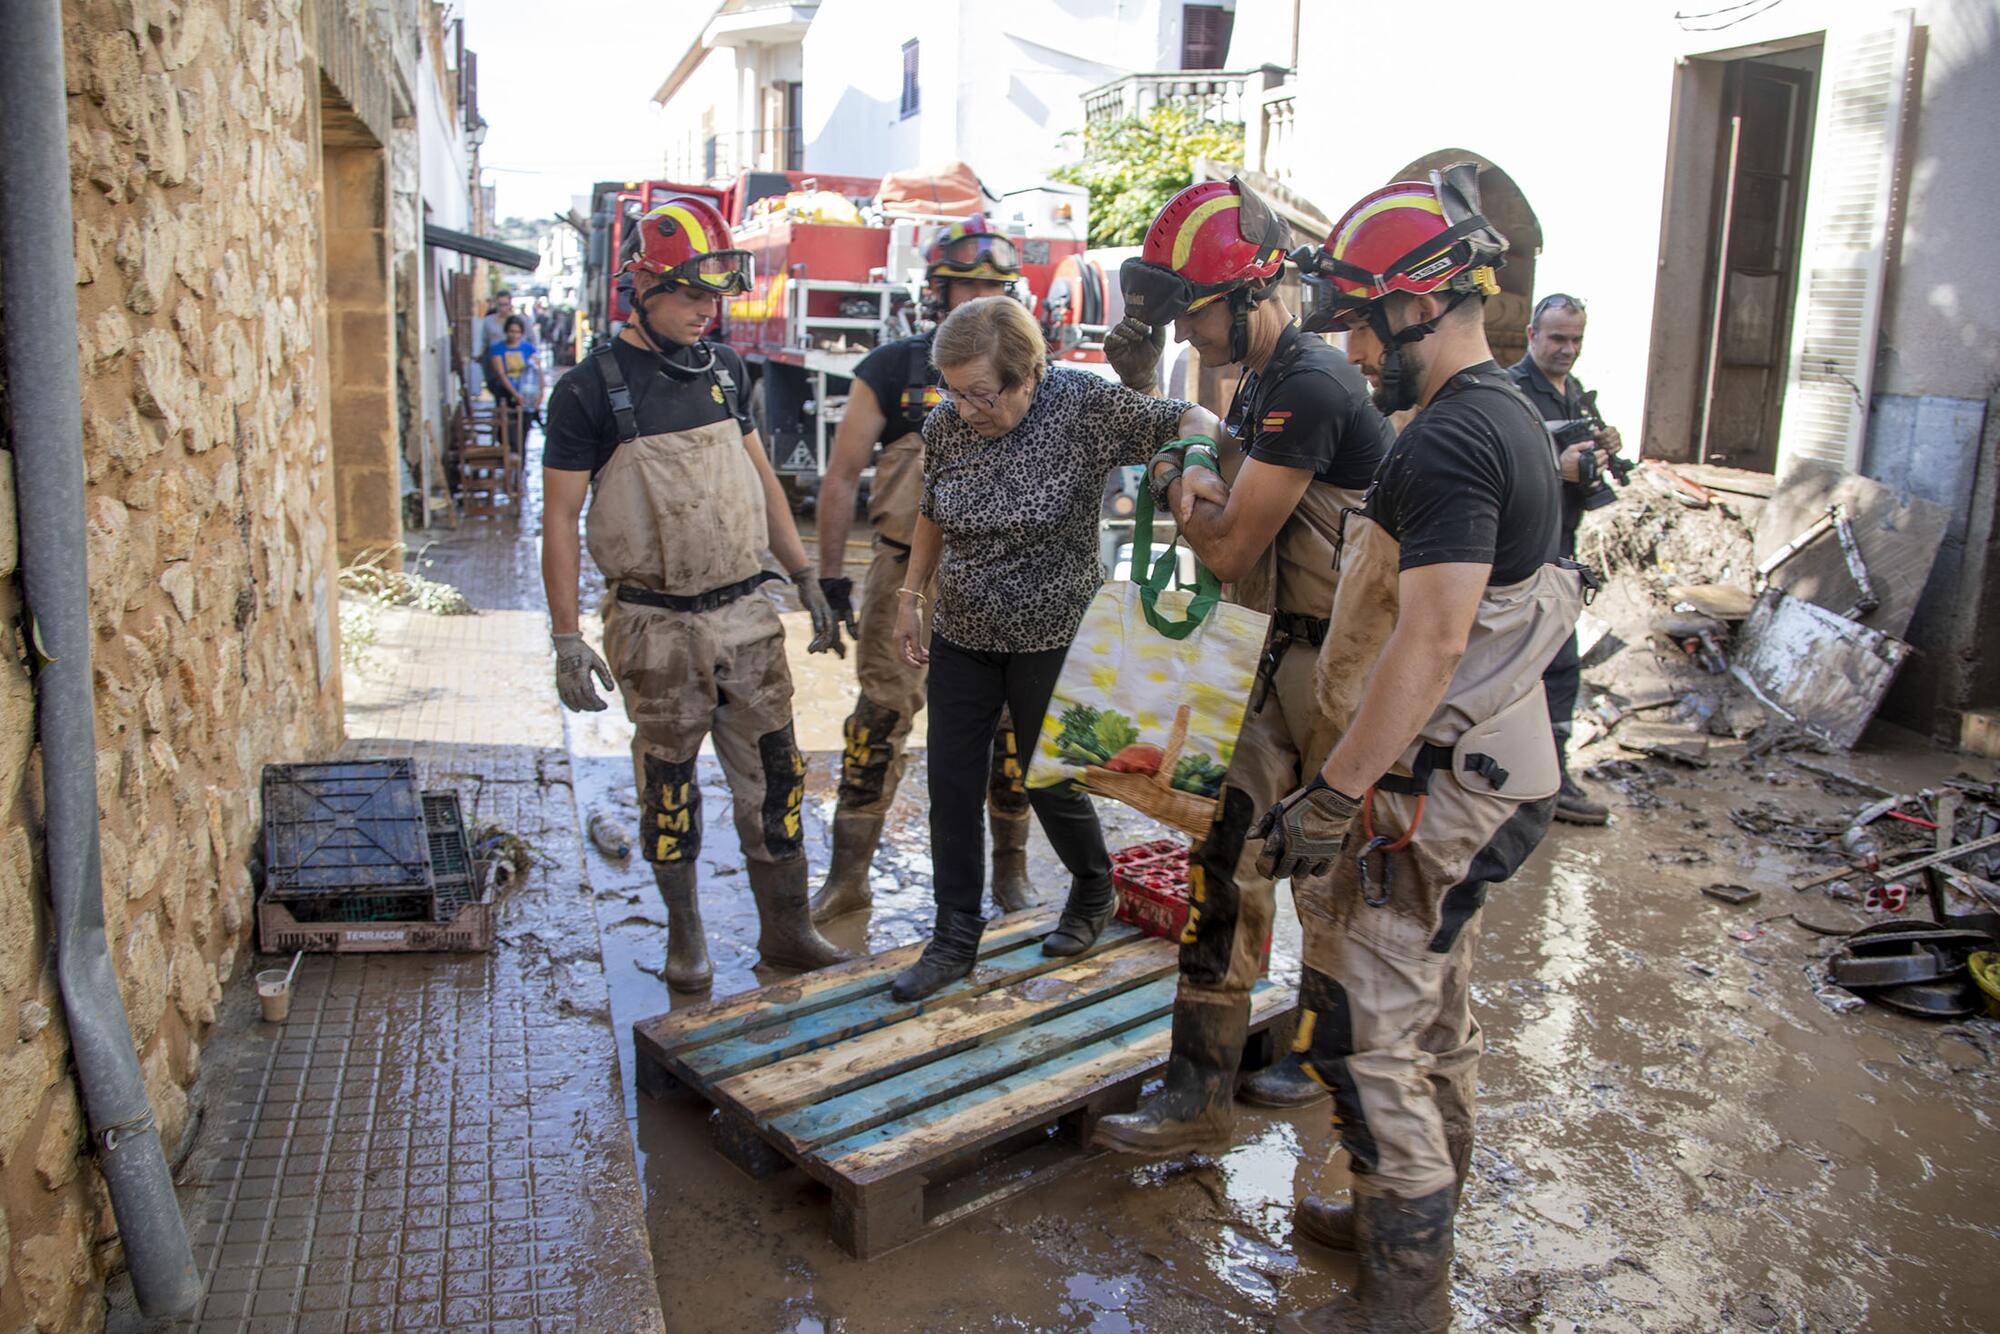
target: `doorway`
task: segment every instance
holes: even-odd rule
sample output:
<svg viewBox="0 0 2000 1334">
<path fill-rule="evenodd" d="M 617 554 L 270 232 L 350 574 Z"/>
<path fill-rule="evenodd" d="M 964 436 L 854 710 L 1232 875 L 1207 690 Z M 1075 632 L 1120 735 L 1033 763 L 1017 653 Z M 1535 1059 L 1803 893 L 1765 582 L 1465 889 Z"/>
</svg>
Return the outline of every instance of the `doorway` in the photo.
<svg viewBox="0 0 2000 1334">
<path fill-rule="evenodd" d="M 1764 473 L 1775 469 L 1792 321 L 1799 275 L 1805 187 L 1808 174 L 1820 47 L 1815 46 L 1777 57 L 1726 61 L 1716 148 L 1718 175 L 1708 226 L 1711 256 L 1705 294 L 1699 404 L 1695 426 L 1694 460 Z"/>
</svg>

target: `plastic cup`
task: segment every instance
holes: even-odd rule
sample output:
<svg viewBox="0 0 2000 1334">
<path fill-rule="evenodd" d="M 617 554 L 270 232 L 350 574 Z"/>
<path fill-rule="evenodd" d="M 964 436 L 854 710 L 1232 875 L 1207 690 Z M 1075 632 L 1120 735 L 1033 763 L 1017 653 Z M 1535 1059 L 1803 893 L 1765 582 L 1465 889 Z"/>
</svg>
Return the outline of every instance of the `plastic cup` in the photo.
<svg viewBox="0 0 2000 1334">
<path fill-rule="evenodd" d="M 260 971 L 256 975 L 256 982 L 264 1020 L 274 1023 L 284 1023 L 288 1016 L 291 998 L 291 969 L 273 969 Z"/>
</svg>

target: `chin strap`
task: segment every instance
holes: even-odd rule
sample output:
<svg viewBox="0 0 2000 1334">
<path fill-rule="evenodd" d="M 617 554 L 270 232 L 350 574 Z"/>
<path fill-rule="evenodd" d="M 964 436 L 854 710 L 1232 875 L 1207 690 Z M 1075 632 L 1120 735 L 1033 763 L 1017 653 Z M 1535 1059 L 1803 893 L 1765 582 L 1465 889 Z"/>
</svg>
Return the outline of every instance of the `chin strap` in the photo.
<svg viewBox="0 0 2000 1334">
<path fill-rule="evenodd" d="M 636 328 L 658 359 L 667 374 L 678 380 L 691 380 L 706 374 L 713 368 L 716 360 L 714 350 L 698 340 L 693 346 L 705 354 L 705 360 L 697 365 L 690 366 L 675 360 L 676 354 L 687 350 L 687 345 L 678 344 L 656 332 L 644 314 L 644 302 L 660 291 L 669 288 L 672 284 L 663 284 L 633 300 L 628 326 Z"/>
<path fill-rule="evenodd" d="M 1402 347 L 1421 341 L 1434 333 L 1439 323 L 1472 296 L 1471 292 L 1456 292 L 1438 315 L 1431 319 L 1396 332 L 1390 330 L 1383 301 L 1370 304 L 1368 316 L 1369 324 L 1384 348 L 1381 360 L 1381 392 L 1388 412 L 1400 411 L 1415 406 L 1419 388 L 1405 372 L 1402 355 Z"/>
</svg>

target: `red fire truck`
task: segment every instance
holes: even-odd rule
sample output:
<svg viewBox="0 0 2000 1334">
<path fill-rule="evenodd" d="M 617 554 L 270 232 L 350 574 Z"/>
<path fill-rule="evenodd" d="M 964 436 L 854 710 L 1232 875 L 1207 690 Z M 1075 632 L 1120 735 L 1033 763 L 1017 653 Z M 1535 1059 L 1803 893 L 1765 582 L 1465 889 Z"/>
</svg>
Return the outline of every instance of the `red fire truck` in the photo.
<svg viewBox="0 0 2000 1334">
<path fill-rule="evenodd" d="M 655 204 L 682 194 L 712 199 L 755 262 L 755 288 L 724 303 L 718 335 L 742 354 L 754 378 L 753 414 L 774 466 L 795 502 L 804 505 L 816 491 L 855 367 L 871 348 L 920 328 L 924 253 L 937 233 L 961 216 L 876 205 L 880 178 L 785 172 L 749 172 L 723 188 L 667 182 L 599 183 L 585 265 L 587 339 L 608 337 L 630 311 L 616 281 L 615 260 L 626 229 Z M 1074 270 L 1085 249 L 1087 197 L 1078 187 L 1051 187 L 984 200 L 989 219 L 1016 238 L 1022 252 L 1026 299 L 1055 333 L 1047 298 L 1061 265 Z M 1066 360 L 1101 366 L 1102 350 L 1088 340 L 1091 329 L 1058 353 Z"/>
</svg>

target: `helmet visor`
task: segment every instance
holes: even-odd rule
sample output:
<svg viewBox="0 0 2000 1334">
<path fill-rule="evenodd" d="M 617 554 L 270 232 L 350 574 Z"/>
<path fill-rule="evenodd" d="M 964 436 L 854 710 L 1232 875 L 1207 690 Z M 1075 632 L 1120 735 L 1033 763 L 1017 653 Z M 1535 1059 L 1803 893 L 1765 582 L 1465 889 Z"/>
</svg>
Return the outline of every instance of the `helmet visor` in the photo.
<svg viewBox="0 0 2000 1334">
<path fill-rule="evenodd" d="M 987 234 L 968 234 L 942 243 L 933 267 L 948 270 L 968 271 L 982 266 L 1008 273 L 1018 272 L 1020 263 L 1019 250 L 1009 237 Z"/>
<path fill-rule="evenodd" d="M 694 257 L 676 266 L 661 276 L 668 281 L 699 287 L 719 293 L 739 293 L 749 291 L 754 285 L 754 261 L 750 252 L 743 250 L 727 250 Z"/>
</svg>

